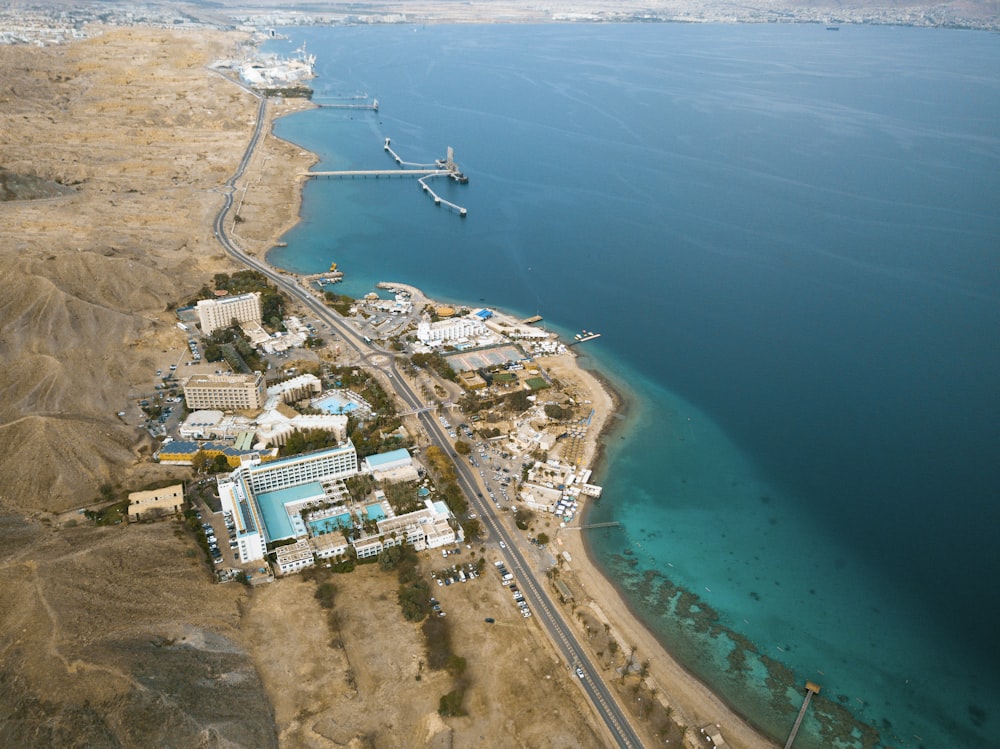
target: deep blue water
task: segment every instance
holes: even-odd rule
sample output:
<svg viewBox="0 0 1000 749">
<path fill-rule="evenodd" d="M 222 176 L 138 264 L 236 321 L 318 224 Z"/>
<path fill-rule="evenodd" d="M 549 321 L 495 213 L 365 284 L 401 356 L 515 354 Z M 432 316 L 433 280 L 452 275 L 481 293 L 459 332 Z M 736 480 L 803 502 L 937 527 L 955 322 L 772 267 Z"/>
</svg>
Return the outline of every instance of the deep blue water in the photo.
<svg viewBox="0 0 1000 749">
<path fill-rule="evenodd" d="M 592 549 L 635 608 L 684 662 L 756 723 L 784 741 L 806 678 L 823 684 L 823 710 L 843 729 L 852 717 L 876 728 L 883 746 L 998 746 L 1000 598 L 996 597 L 1000 418 L 1000 36 L 958 31 L 846 27 L 834 35 L 817 26 L 574 26 L 388 27 L 299 30 L 284 51 L 306 42 L 318 57 L 317 102 L 365 92 L 380 98 L 379 114 L 324 109 L 284 119 L 275 132 L 322 156 L 322 168 L 391 168 L 381 144 L 387 135 L 404 160 L 430 162 L 451 145 L 470 184 L 432 183 L 442 196 L 468 208 L 466 219 L 432 204 L 412 180 L 317 181 L 306 187 L 302 223 L 268 257 L 292 271 L 319 272 L 336 260 L 349 278 L 343 290 L 360 295 L 381 279 L 413 283 L 437 298 L 542 314 L 554 329 L 598 329 L 604 337 L 586 347 L 590 360 L 629 393 L 632 406 L 600 476 L 606 492 L 591 517 L 622 520 L 620 531 L 594 531 Z M 697 633 L 700 617 L 679 618 L 674 585 L 716 610 L 723 632 Z M 796 746 L 831 746 L 811 718 Z M 733 642 L 753 651 L 734 661 Z"/>
</svg>

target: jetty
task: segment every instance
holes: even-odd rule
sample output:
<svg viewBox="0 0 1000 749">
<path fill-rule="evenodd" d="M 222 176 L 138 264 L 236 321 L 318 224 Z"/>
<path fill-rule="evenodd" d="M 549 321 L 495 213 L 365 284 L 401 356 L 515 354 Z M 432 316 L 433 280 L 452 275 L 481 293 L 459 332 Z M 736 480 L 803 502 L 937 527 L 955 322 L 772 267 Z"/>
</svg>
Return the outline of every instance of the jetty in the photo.
<svg viewBox="0 0 1000 749">
<path fill-rule="evenodd" d="M 531 324 L 536 323 L 542 321 L 543 317 L 537 314 L 522 320 L 522 323 L 527 324 Z"/>
<path fill-rule="evenodd" d="M 384 149 L 396 162 L 402 168 L 396 169 L 317 171 L 304 172 L 301 176 L 308 179 L 323 178 L 329 179 L 362 178 L 390 178 L 395 177 L 402 178 L 417 177 L 423 191 L 428 194 L 436 205 L 443 205 L 453 210 L 464 218 L 467 214 L 467 209 L 441 197 L 426 183 L 429 178 L 448 177 L 460 184 L 468 184 L 468 178 L 462 173 L 454 159 L 454 151 L 452 147 L 447 148 L 446 158 L 437 160 L 431 164 L 427 164 L 404 161 L 391 147 L 391 139 L 387 137 L 384 144 Z"/>
</svg>

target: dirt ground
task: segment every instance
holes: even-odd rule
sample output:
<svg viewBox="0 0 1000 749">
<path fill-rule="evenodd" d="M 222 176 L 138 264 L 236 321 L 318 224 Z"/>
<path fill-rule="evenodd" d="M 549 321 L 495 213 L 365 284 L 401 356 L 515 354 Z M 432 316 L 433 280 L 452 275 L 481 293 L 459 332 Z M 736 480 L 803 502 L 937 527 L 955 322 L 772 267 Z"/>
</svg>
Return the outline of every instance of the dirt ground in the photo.
<svg viewBox="0 0 1000 749">
<path fill-rule="evenodd" d="M 67 747 L 219 746 L 222 736 L 232 747 L 277 747 L 267 695 L 240 632 L 239 600 L 245 595 L 240 587 L 212 585 L 201 554 L 190 537 L 175 532 L 178 525 L 170 520 L 147 525 L 101 527 L 29 520 L 3 513 L 0 517 L 0 569 L 5 583 L 0 588 L 0 746 Z"/>
<path fill-rule="evenodd" d="M 347 746 L 385 748 L 404 746 L 445 748 L 465 746 L 546 747 L 600 747 L 605 745 L 571 672 L 555 656 L 534 620 L 521 617 L 508 592 L 488 570 L 474 581 L 431 589 L 446 615 L 455 653 L 466 659 L 468 688 L 463 704 L 468 716 L 443 719 L 437 715 L 438 699 L 452 689 L 453 679 L 447 672 L 430 670 L 426 663 L 420 626 L 404 620 L 396 599 L 396 575 L 371 565 L 331 578 L 337 587 L 334 627 L 329 626 L 326 613 L 313 598 L 317 583 L 293 576 L 253 591 L 242 628 L 253 648 L 265 688 L 272 697 L 282 746 L 318 748 Z M 420 556 L 428 575 L 436 557 L 429 552 Z"/>
</svg>

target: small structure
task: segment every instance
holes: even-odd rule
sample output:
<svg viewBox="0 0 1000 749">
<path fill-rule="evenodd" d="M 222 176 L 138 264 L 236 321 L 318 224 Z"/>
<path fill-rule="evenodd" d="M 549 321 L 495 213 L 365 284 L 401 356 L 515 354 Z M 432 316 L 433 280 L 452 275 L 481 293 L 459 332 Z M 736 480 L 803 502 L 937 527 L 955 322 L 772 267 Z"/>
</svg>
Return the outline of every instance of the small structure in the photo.
<svg viewBox="0 0 1000 749">
<path fill-rule="evenodd" d="M 573 594 L 563 581 L 556 579 L 553 582 L 561 598 L 563 603 L 572 602 L 574 598 Z"/>
<path fill-rule="evenodd" d="M 729 749 L 729 745 L 722 736 L 720 728 L 717 724 L 710 724 L 701 728 L 701 732 L 705 735 L 707 740 L 717 749 Z"/>
<path fill-rule="evenodd" d="M 281 546 L 275 549 L 276 565 L 281 576 L 298 572 L 307 567 L 314 565 L 313 551 L 307 539 L 301 539 L 292 544 Z"/>
<path fill-rule="evenodd" d="M 179 512 L 184 502 L 183 484 L 177 484 L 152 490 L 129 493 L 128 520 L 137 521 L 144 518 L 149 519 Z"/>
</svg>

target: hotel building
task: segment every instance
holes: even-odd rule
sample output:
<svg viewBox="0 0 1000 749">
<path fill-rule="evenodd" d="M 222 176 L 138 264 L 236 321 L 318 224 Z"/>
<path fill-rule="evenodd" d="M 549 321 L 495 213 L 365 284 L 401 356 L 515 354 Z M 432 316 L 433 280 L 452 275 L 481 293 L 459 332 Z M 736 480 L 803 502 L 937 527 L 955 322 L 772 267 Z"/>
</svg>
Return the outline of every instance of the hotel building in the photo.
<svg viewBox="0 0 1000 749">
<path fill-rule="evenodd" d="M 188 411 L 207 410 L 235 411 L 246 410 L 259 410 L 263 407 L 266 397 L 263 373 L 257 372 L 248 375 L 238 374 L 227 374 L 223 375 L 205 374 L 193 375 L 184 385 L 184 394 Z"/>
<path fill-rule="evenodd" d="M 426 316 L 417 326 L 417 338 L 423 343 L 429 345 L 454 340 L 464 340 L 485 334 L 487 330 L 482 320 L 474 316 L 443 320 L 431 323 Z"/>
<path fill-rule="evenodd" d="M 243 563 L 264 560 L 269 543 L 295 538 L 295 543 L 274 548 L 278 574 L 295 573 L 313 564 L 315 558 L 327 559 L 345 555 L 351 546 L 359 559 L 378 556 L 386 547 L 409 543 L 418 551 L 462 541 L 462 532 L 444 502 L 425 499 L 423 508 L 397 517 L 382 491 L 376 491 L 376 502 L 362 506 L 351 500 L 342 479 L 370 469 L 371 457 L 360 467 L 353 444 L 349 440 L 338 447 L 265 463 L 250 461 L 236 469 L 227 480 L 219 480 L 219 495 L 224 509 L 231 514 L 235 526 L 238 558 Z M 374 462 L 401 467 L 402 457 L 397 450 Z M 368 531 L 361 530 L 362 519 L 368 520 Z"/>
<path fill-rule="evenodd" d="M 262 323 L 262 307 L 260 291 L 236 296 L 201 300 L 197 304 L 197 311 L 203 335 L 209 335 L 217 329 L 229 327 L 235 319 L 238 322 L 253 322 L 258 324 Z"/>
<path fill-rule="evenodd" d="M 327 495 L 322 482 L 338 478 L 345 478 L 358 473 L 358 461 L 354 445 L 348 440 L 343 444 L 333 448 L 264 463 L 252 460 L 237 468 L 228 479 L 219 481 L 219 495 L 224 509 L 231 513 L 236 529 L 239 559 L 243 563 L 265 559 L 267 543 L 295 536 L 305 536 L 306 532 L 298 513 L 289 511 L 286 505 L 293 503 L 299 506 L 322 499 Z"/>
</svg>

